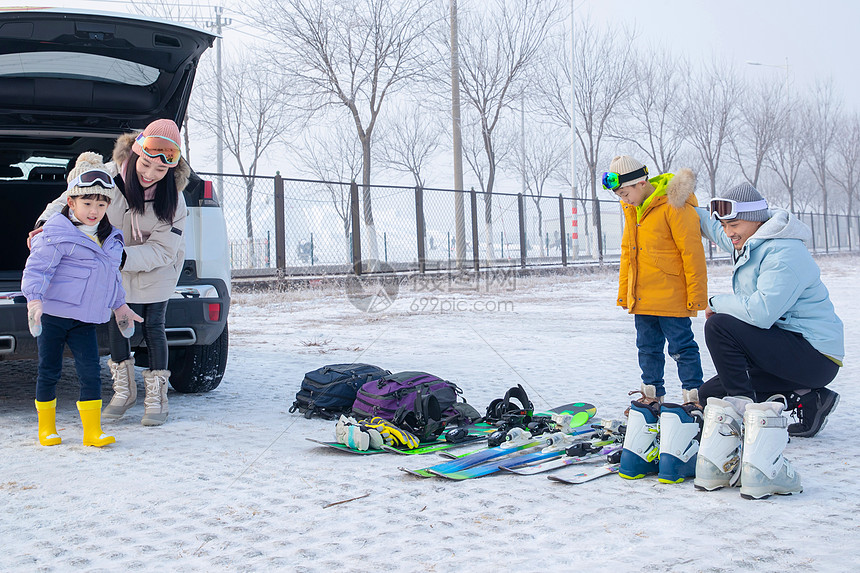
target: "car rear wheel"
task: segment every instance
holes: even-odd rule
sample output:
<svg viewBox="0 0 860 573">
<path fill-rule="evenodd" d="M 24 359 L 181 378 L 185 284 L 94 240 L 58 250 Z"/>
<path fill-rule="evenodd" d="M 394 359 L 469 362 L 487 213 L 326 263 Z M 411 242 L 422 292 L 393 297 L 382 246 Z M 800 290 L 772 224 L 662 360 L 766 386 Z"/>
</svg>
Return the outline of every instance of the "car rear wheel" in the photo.
<svg viewBox="0 0 860 573">
<path fill-rule="evenodd" d="M 228 352 L 228 327 L 226 323 L 222 334 L 211 344 L 171 348 L 169 357 L 170 383 L 174 390 L 181 393 L 199 393 L 211 391 L 219 385 L 225 372 Z"/>
</svg>

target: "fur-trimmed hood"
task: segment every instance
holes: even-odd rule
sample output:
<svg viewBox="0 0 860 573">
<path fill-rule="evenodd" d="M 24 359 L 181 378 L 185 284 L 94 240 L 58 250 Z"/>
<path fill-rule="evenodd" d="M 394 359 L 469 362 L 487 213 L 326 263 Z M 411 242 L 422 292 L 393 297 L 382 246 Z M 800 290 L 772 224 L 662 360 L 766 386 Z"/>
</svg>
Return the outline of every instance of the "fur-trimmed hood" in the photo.
<svg viewBox="0 0 860 573">
<path fill-rule="evenodd" d="M 129 158 L 132 151 L 132 144 L 140 132 L 128 133 L 119 136 L 115 144 L 112 157 L 116 165 L 118 171 L 126 160 Z M 177 166 L 173 168 L 174 178 L 177 189 L 180 193 L 184 190 L 188 183 L 191 171 L 190 167 L 183 157 L 181 157 Z"/>
<path fill-rule="evenodd" d="M 697 208 L 698 204 L 695 194 L 696 177 L 694 172 L 689 168 L 681 168 L 668 183 L 666 189 L 667 201 L 672 207 L 681 208 L 687 203 Z"/>
</svg>

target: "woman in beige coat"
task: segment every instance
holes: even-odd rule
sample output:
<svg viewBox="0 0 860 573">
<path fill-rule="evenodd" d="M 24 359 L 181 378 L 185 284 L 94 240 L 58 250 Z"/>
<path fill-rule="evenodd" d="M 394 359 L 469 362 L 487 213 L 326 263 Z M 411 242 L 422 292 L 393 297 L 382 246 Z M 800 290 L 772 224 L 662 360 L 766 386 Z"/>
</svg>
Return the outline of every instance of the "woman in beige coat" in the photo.
<svg viewBox="0 0 860 573">
<path fill-rule="evenodd" d="M 143 333 L 149 360 L 149 368 L 143 371 L 146 392 L 143 426 L 163 425 L 168 416 L 167 385 L 169 380 L 167 340 L 165 330 L 165 319 L 168 300 L 173 293 L 184 262 L 185 243 L 184 232 L 187 210 L 182 193 L 188 181 L 191 170 L 179 152 L 179 129 L 172 120 L 162 119 L 151 122 L 141 134 L 124 134 L 118 138 L 113 153 L 113 161 L 106 166 L 115 179 L 119 193 L 108 209 L 108 217 L 123 233 L 125 244 L 121 269 L 128 305 L 144 318 Z M 109 324 L 111 358 L 108 363 L 112 374 L 114 395 L 102 414 L 104 419 L 117 419 L 136 403 L 137 390 L 134 375 L 134 362 L 129 341 L 121 335 L 114 321 Z M 65 203 L 65 193 L 47 207 L 39 219 L 41 224 Z"/>
</svg>

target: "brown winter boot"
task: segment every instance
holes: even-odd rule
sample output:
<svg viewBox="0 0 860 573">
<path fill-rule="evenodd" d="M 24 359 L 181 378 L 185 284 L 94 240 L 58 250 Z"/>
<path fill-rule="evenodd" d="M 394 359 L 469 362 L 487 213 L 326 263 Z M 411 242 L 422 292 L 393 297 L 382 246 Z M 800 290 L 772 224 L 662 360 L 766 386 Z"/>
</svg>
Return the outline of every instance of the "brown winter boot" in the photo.
<svg viewBox="0 0 860 573">
<path fill-rule="evenodd" d="M 150 370 L 148 369 L 143 371 L 146 392 L 144 402 L 145 408 L 145 412 L 141 422 L 143 426 L 156 426 L 161 425 L 166 421 L 168 414 L 168 402 L 167 398 L 168 382 L 170 374 L 170 370 Z"/>
</svg>

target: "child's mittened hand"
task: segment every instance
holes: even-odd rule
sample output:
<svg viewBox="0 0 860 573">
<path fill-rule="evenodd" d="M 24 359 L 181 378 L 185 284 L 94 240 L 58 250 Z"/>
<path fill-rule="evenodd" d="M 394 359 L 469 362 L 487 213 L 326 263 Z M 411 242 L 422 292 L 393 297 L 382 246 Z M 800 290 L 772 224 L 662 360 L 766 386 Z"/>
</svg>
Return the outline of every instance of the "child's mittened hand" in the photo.
<svg viewBox="0 0 860 573">
<path fill-rule="evenodd" d="M 34 300 L 27 303 L 28 313 L 28 324 L 31 334 L 34 338 L 40 336 L 42 329 L 41 321 L 42 311 L 42 301 L 38 300 Z"/>
<path fill-rule="evenodd" d="M 135 322 L 143 323 L 144 319 L 130 309 L 127 304 L 124 304 L 113 311 L 114 313 L 117 324 L 121 334 L 126 338 L 130 338 L 133 336 L 135 328 Z"/>
</svg>

